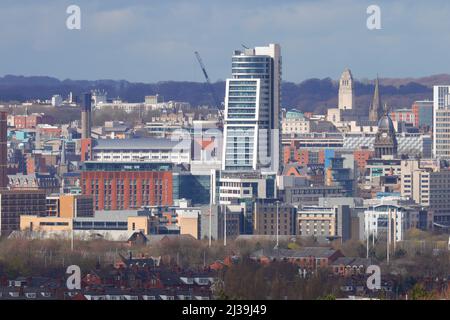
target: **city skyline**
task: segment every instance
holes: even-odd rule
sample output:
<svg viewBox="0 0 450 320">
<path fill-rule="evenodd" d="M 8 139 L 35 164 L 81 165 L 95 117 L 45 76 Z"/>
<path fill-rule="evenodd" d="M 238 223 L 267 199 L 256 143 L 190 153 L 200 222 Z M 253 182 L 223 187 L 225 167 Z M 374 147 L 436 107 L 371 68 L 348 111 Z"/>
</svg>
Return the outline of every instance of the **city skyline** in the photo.
<svg viewBox="0 0 450 320">
<path fill-rule="evenodd" d="M 0 5 L 0 15 L 6 26 L 0 38 L 5 48 L 5 60 L 10 62 L 0 70 L 0 74 L 47 75 L 63 79 L 126 79 L 130 81 L 151 82 L 171 80 L 204 81 L 193 52 L 199 51 L 213 81 L 229 77 L 230 55 L 233 49 L 244 45 L 250 47 L 265 43 L 279 43 L 283 48 L 286 69 L 283 78 L 287 81 L 299 82 L 312 77 L 338 79 L 344 67 L 357 71 L 354 78 L 373 78 L 377 72 L 386 77 L 418 77 L 432 74 L 445 73 L 446 36 L 436 31 L 445 30 L 447 23 L 445 17 L 450 10 L 450 5 L 442 1 L 418 4 L 411 1 L 378 1 L 381 11 L 381 30 L 369 30 L 366 26 L 368 1 L 308 1 L 275 3 L 271 1 L 239 3 L 204 2 L 190 3 L 180 0 L 169 5 L 158 1 L 146 5 L 132 0 L 125 4 L 118 1 L 110 1 L 107 6 L 97 1 L 81 1 L 77 4 L 81 9 L 81 30 L 68 30 L 65 24 L 68 17 L 66 10 L 70 2 L 47 3 L 43 6 L 29 2 L 25 5 L 7 1 Z M 240 30 L 238 38 L 235 30 Z M 20 18 L 21 24 L 15 23 Z"/>
<path fill-rule="evenodd" d="M 182 316 L 274 316 L 279 310 L 266 305 L 266 300 L 375 300 L 450 300 L 450 75 L 445 54 L 449 50 L 445 30 L 450 7 L 444 0 L 418 4 L 412 1 L 304 0 L 230 2 L 205 0 L 141 1 L 99 0 L 20 2 L 4 0 L 0 7 L 5 32 L 0 33 L 4 56 L 0 81 L 0 300 L 92 300 L 177 301 L 184 307 L 166 310 Z M 215 306 L 217 300 L 230 300 L 227 305 Z M 248 300 L 263 303 L 240 304 Z"/>
</svg>

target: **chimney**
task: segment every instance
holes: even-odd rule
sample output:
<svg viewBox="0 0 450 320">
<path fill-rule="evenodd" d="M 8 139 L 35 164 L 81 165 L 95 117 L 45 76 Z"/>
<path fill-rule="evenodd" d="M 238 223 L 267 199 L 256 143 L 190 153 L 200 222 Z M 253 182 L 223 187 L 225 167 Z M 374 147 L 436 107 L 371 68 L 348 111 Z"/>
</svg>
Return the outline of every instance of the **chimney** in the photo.
<svg viewBox="0 0 450 320">
<path fill-rule="evenodd" d="M 87 139 L 91 137 L 91 97 L 92 99 L 91 93 L 84 93 L 82 96 L 81 107 L 81 111 L 82 133 L 82 139 Z"/>
</svg>

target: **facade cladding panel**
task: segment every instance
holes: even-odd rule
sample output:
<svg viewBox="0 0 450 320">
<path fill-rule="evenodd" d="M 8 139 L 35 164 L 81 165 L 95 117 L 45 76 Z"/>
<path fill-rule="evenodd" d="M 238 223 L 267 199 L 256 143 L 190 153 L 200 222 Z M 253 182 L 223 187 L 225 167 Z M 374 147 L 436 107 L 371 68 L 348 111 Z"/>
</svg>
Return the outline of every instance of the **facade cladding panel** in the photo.
<svg viewBox="0 0 450 320">
<path fill-rule="evenodd" d="M 139 208 L 143 206 L 166 205 L 173 205 L 173 195 L 172 191 L 173 183 L 173 179 L 172 172 L 151 171 L 85 171 L 81 175 L 83 195 L 84 194 L 93 196 L 94 206 L 94 210 L 125 210 Z"/>
</svg>

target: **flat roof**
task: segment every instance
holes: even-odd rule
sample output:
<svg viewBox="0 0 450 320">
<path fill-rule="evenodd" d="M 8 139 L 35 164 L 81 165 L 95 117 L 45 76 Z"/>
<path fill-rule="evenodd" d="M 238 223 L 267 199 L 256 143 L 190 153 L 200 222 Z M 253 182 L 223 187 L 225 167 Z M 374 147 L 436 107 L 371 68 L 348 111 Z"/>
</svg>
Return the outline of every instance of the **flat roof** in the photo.
<svg viewBox="0 0 450 320">
<path fill-rule="evenodd" d="M 163 149 L 170 150 L 175 148 L 180 142 L 176 140 L 167 139 L 163 138 L 134 138 L 132 139 L 100 139 L 96 140 L 97 144 L 92 148 L 95 150 L 126 150 L 159 149 Z"/>
<path fill-rule="evenodd" d="M 95 222 L 106 221 L 110 222 L 119 221 L 127 221 L 128 217 L 137 217 L 138 215 L 138 211 L 136 210 L 114 210 L 108 211 L 104 210 L 106 211 L 95 211 L 94 216 L 95 217 L 78 217 L 73 220 L 76 221 L 82 222 L 84 221 L 88 222 L 92 221 Z"/>
</svg>

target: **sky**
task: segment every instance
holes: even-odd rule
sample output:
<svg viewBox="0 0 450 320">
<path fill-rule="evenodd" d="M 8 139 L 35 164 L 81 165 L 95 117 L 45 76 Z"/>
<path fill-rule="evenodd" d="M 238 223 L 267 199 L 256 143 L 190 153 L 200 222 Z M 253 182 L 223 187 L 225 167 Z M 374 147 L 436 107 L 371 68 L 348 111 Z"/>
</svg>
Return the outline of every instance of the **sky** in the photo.
<svg viewBox="0 0 450 320">
<path fill-rule="evenodd" d="M 1 52 L 0 75 L 44 75 L 65 79 L 86 80 L 109 79 L 148 83 L 168 80 L 204 82 L 203 75 L 193 52 L 199 51 L 212 81 L 228 78 L 231 73 L 231 54 L 243 44 L 248 47 L 277 43 L 281 45 L 283 64 L 283 80 L 297 82 L 310 78 L 338 78 L 346 66 L 351 69 L 354 77 L 360 79 L 373 79 L 377 73 L 382 77 L 418 77 L 450 72 L 450 0 L 417 1 L 413 0 L 244 0 L 69 0 L 1 0 L 0 5 L 0 42 Z M 370 15 L 366 12 L 368 5 L 379 5 L 381 12 L 381 30 L 369 30 L 365 24 Z M 81 10 L 81 30 L 70 30 L 65 26 L 69 15 L 66 10 L 69 5 L 78 5 Z"/>
</svg>

